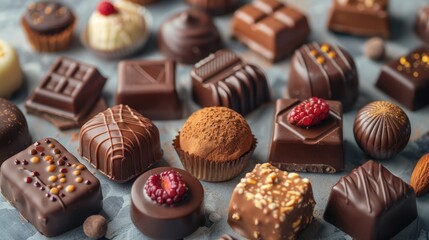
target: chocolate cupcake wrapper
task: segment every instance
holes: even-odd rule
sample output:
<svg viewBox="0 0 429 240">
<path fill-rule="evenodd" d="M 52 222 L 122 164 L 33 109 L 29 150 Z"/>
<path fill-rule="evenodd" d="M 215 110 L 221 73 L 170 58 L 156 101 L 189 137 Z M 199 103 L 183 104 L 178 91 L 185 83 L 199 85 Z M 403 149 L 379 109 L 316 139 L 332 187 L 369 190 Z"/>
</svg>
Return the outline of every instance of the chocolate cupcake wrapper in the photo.
<svg viewBox="0 0 429 240">
<path fill-rule="evenodd" d="M 238 159 L 230 161 L 224 162 L 217 162 L 206 159 L 204 159 L 189 153 L 181 149 L 180 144 L 180 137 L 178 134 L 173 141 L 173 145 L 185 169 L 189 172 L 194 176 L 200 180 L 211 182 L 217 182 L 226 181 L 231 179 L 239 175 L 244 169 L 247 165 L 252 156 L 257 144 L 256 138 L 254 138 L 252 147 L 248 152 Z"/>
</svg>

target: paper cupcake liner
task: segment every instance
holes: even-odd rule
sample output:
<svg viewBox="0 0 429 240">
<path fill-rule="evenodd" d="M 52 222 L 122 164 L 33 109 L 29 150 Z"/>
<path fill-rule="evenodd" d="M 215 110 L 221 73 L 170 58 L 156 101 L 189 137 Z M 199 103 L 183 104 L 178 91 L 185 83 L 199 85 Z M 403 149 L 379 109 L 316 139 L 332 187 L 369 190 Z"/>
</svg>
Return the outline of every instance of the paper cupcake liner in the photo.
<svg viewBox="0 0 429 240">
<path fill-rule="evenodd" d="M 224 162 L 218 162 L 206 159 L 204 159 L 189 153 L 181 149 L 180 144 L 180 137 L 178 134 L 173 141 L 173 145 L 185 169 L 197 178 L 204 181 L 213 182 L 217 182 L 226 181 L 231 179 L 239 175 L 244 169 L 247 165 L 252 156 L 257 144 L 257 141 L 255 137 L 253 143 L 252 148 L 245 154 L 238 159 Z"/>
<path fill-rule="evenodd" d="M 76 25 L 77 19 L 73 16 L 73 21 L 68 28 L 59 33 L 53 34 L 41 34 L 36 32 L 31 29 L 25 19 L 21 17 L 21 24 L 23 28 L 28 40 L 34 49 L 40 52 L 52 52 L 61 51 L 66 49 L 70 46 L 73 39 L 73 33 Z"/>
</svg>

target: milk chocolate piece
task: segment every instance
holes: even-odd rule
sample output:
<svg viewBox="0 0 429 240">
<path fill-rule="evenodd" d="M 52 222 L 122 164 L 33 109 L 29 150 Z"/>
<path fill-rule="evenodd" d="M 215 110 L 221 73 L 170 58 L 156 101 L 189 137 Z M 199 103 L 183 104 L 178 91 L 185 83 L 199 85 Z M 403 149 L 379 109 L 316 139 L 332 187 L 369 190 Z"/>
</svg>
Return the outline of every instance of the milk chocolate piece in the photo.
<svg viewBox="0 0 429 240">
<path fill-rule="evenodd" d="M 388 8 L 389 0 L 334 0 L 332 5 L 328 22 L 328 27 L 331 31 L 350 34 L 359 36 L 370 37 L 377 36 L 385 38 L 389 38 L 390 34 L 389 25 L 389 15 Z"/>
<path fill-rule="evenodd" d="M 429 4 L 418 10 L 417 17 L 415 24 L 415 30 L 420 39 L 427 44 L 429 44 Z"/>
<path fill-rule="evenodd" d="M 289 173 L 278 169 L 268 163 L 256 165 L 253 171 L 247 174 L 234 189 L 230 203 L 228 215 L 228 223 L 232 229 L 247 239 L 296 239 L 298 234 L 310 224 L 313 219 L 313 212 L 315 204 L 311 184 L 307 178 L 302 178 L 296 173 Z"/>
<path fill-rule="evenodd" d="M 336 101 L 326 101 L 330 107 L 329 116 L 318 125 L 308 128 L 304 128 L 293 125 L 288 121 L 289 112 L 297 105 L 302 102 L 297 99 L 278 99 L 276 103 L 276 108 L 274 118 L 274 125 L 272 139 L 269 156 L 269 162 L 283 170 L 290 171 L 327 173 L 333 173 L 344 170 L 343 149 L 342 112 L 341 103 Z"/>
<path fill-rule="evenodd" d="M 377 88 L 378 88 L 410 110 L 417 110 L 429 104 L 429 48 L 423 45 L 422 47 L 415 49 L 406 55 L 391 61 L 382 67 L 381 73 L 376 84 Z"/>
<path fill-rule="evenodd" d="M 123 104 L 128 105 L 150 119 L 155 120 L 177 119 L 182 117 L 182 107 L 176 91 L 175 80 L 175 63 L 171 60 L 150 61 L 146 60 L 135 60 L 133 61 L 121 61 L 119 64 L 119 76 L 116 100 L 117 104 Z"/>
<path fill-rule="evenodd" d="M 55 139 L 49 138 L 37 141 L 26 149 L 5 161 L 1 167 L 0 183 L 1 193 L 20 213 L 23 218 L 27 220 L 42 234 L 48 237 L 56 236 L 81 225 L 89 215 L 97 214 L 102 208 L 102 194 L 99 180 Z"/>
<path fill-rule="evenodd" d="M 233 36 L 253 50 L 271 61 L 276 61 L 285 57 L 294 51 L 298 47 L 305 42 L 310 32 L 309 24 L 305 15 L 296 9 L 276 0 L 257 0 L 242 7 L 235 12 L 232 21 L 232 32 Z"/>
<path fill-rule="evenodd" d="M 354 239 L 390 239 L 398 233 L 417 218 L 417 214 L 415 194 L 410 186 L 394 175 L 381 165 L 371 160 L 363 165 L 355 169 L 348 175 L 340 179 L 337 184 L 333 186 L 324 215 L 324 219 L 348 234 Z"/>
<path fill-rule="evenodd" d="M 192 79 L 192 92 L 194 101 L 203 107 L 218 106 L 223 106 L 228 107 L 244 115 L 254 110 L 263 104 L 270 101 L 270 94 L 267 80 L 264 73 L 258 67 L 244 62 L 233 52 L 226 50 L 220 50 L 197 63 L 191 73 Z"/>
<path fill-rule="evenodd" d="M 158 239 L 181 239 L 193 233 L 198 227 L 202 225 L 204 217 L 203 211 L 204 193 L 203 187 L 199 181 L 189 173 L 181 169 L 166 167 L 160 167 L 148 171 L 135 180 L 131 190 L 131 219 L 134 224 L 142 233 L 151 238 Z M 175 170 L 181 175 L 188 189 L 184 199 L 176 205 L 169 206 L 165 205 L 159 205 L 148 196 L 144 188 L 146 182 L 151 175 L 158 174 L 169 170 Z"/>
<path fill-rule="evenodd" d="M 76 127 L 81 125 L 85 117 L 87 117 L 100 98 L 102 89 L 106 80 L 98 71 L 95 67 L 64 57 L 59 57 L 54 63 L 39 85 L 28 99 L 25 104 L 27 112 L 43 116 L 46 114 L 56 117 L 65 119 L 73 122 Z"/>
</svg>

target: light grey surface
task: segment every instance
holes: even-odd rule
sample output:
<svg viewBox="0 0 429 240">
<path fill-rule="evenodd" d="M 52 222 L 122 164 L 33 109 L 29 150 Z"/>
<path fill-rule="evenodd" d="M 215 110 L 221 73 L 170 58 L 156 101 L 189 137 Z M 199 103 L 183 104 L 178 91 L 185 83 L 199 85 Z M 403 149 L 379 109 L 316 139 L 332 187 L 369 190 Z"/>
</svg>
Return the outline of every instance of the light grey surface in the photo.
<svg viewBox="0 0 429 240">
<path fill-rule="evenodd" d="M 303 239 L 351 239 L 342 232 L 323 220 L 322 216 L 331 187 L 345 174 L 368 159 L 357 146 L 353 137 L 352 126 L 356 111 L 370 101 L 389 98 L 374 87 L 382 63 L 375 63 L 362 56 L 361 47 L 365 39 L 329 33 L 325 28 L 330 0 L 294 0 L 289 2 L 306 12 L 311 22 L 312 32 L 310 40 L 339 44 L 349 51 L 355 59 L 359 71 L 360 81 L 360 97 L 353 111 L 344 114 L 344 130 L 346 171 L 334 175 L 318 174 L 302 174 L 311 180 L 317 203 L 315 213 L 316 219 L 303 234 Z M 53 54 L 38 54 L 31 49 L 19 25 L 19 18 L 29 1 L 17 0 L 0 0 L 0 37 L 10 42 L 17 48 L 27 80 L 24 89 L 12 99 L 22 110 L 24 100 L 37 84 L 56 57 L 63 55 L 96 65 L 103 74 L 109 78 L 103 94 L 110 106 L 114 104 L 114 98 L 117 80 L 117 61 L 106 61 L 97 58 L 84 49 L 77 39 L 70 50 Z M 146 239 L 132 224 L 129 216 L 130 204 L 130 190 L 132 183 L 121 184 L 112 183 L 99 174 L 95 174 L 102 182 L 104 201 L 104 214 L 109 220 L 107 239 Z M 190 239 L 215 239 L 226 232 L 238 237 L 229 227 L 226 222 L 227 210 L 232 189 L 238 183 L 240 176 L 228 182 L 222 183 L 203 183 L 205 190 L 205 208 L 208 221 L 206 225 L 188 238 Z M 425 152 L 429 151 L 429 137 L 416 141 L 428 130 L 429 106 L 416 112 L 407 112 L 412 124 L 412 140 L 405 150 L 395 158 L 382 162 L 387 168 L 407 182 L 417 159 Z M 393 37 L 388 43 L 388 53 L 390 57 L 396 57 L 421 44 L 412 30 L 416 9 L 428 1 L 420 0 L 407 1 L 392 0 L 390 6 L 393 19 Z M 289 66 L 289 59 L 272 65 L 248 50 L 242 45 L 230 39 L 229 21 L 231 16 L 216 17 L 216 24 L 221 30 L 228 47 L 238 52 L 247 60 L 260 66 L 266 71 L 273 94 L 273 98 L 281 97 L 288 78 Z M 259 142 L 251 164 L 245 170 L 250 171 L 256 162 L 266 162 L 272 126 L 273 102 L 246 116 Z M 30 224 L 20 219 L 18 212 L 7 202 L 0 198 L 0 239 L 44 239 Z M 78 142 L 75 137 L 79 130 L 60 132 L 49 123 L 34 116 L 27 115 L 33 140 L 53 136 L 70 149 L 77 156 Z M 429 227 L 429 195 L 418 199 L 419 218 L 395 238 L 397 239 L 427 239 Z M 171 141 L 186 119 L 175 121 L 155 121 L 160 130 L 162 143 L 165 154 L 163 165 L 182 167 L 178 158 L 171 145 Z M 148 7 L 154 19 L 153 28 L 156 32 L 163 19 L 187 7 L 181 0 L 161 0 L 158 4 Z M 199 108 L 190 98 L 190 66 L 179 65 L 177 71 L 178 88 L 187 113 L 194 111 Z M 71 6 L 78 17 L 79 23 L 75 34 L 81 32 L 97 2 L 88 0 L 70 0 L 65 2 Z M 159 58 L 160 54 L 157 50 L 153 34 L 147 47 L 137 58 L 141 59 L 152 58 Z M 80 227 L 57 237 L 59 239 L 81 239 L 85 237 Z"/>
</svg>

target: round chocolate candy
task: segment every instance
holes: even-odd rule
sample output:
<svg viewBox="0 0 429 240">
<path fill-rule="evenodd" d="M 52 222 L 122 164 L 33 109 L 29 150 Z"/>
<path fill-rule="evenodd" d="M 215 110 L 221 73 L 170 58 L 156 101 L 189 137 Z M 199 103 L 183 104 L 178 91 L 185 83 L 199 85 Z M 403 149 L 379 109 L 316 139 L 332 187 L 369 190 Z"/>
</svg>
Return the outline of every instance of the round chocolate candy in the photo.
<svg viewBox="0 0 429 240">
<path fill-rule="evenodd" d="M 37 32 L 41 34 L 53 34 L 58 33 L 69 27 L 73 23 L 74 19 L 73 13 L 71 12 L 69 8 L 65 6 L 60 3 L 49 1 L 41 1 L 39 2 L 31 3 L 28 7 L 24 15 L 24 19 L 28 25 L 32 30 Z"/>
<path fill-rule="evenodd" d="M 187 0 L 187 3 L 197 8 L 205 11 L 211 14 L 218 15 L 220 15 L 228 13 L 234 10 L 239 4 L 240 0 L 221 0 L 223 1 L 215 0 Z"/>
<path fill-rule="evenodd" d="M 354 122 L 354 136 L 357 143 L 362 150 L 368 155 L 376 159 L 387 159 L 391 158 L 401 151 L 407 144 L 409 140 L 411 132 L 410 122 L 405 112 L 399 107 L 387 101 L 375 101 L 365 106 L 358 112 Z"/>
</svg>

